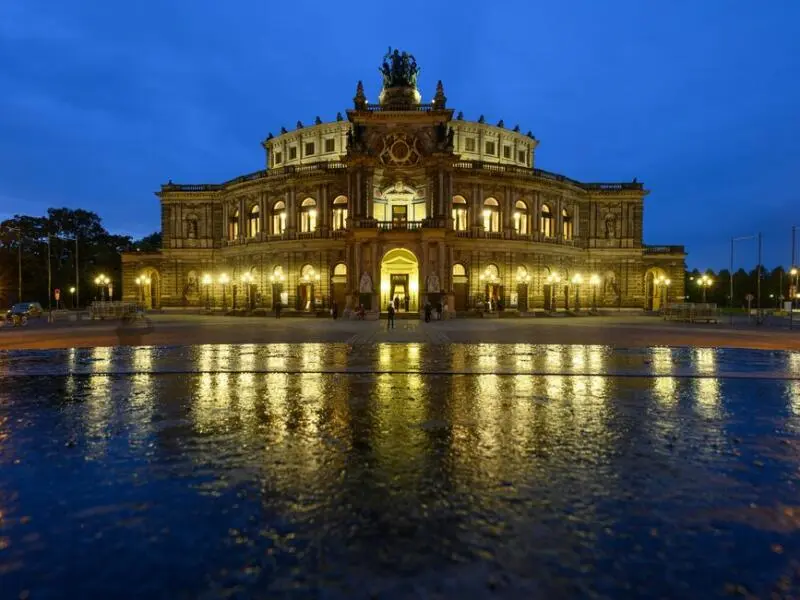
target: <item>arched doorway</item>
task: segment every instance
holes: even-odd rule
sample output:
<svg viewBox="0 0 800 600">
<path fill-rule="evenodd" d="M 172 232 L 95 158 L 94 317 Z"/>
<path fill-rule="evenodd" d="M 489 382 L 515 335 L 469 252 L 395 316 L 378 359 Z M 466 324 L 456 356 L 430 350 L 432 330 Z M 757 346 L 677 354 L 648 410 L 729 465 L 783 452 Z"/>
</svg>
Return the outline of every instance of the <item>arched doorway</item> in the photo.
<svg viewBox="0 0 800 600">
<path fill-rule="evenodd" d="M 160 277 L 158 271 L 152 268 L 148 268 L 143 270 L 139 279 L 138 278 L 140 288 L 139 293 L 140 293 L 139 300 L 146 310 L 161 308 L 161 300 Z"/>
<path fill-rule="evenodd" d="M 494 264 L 490 264 L 485 267 L 479 278 L 483 285 L 484 298 L 481 300 L 488 305 L 490 311 L 497 310 L 499 302 L 503 299 L 503 288 L 498 267 Z"/>
<path fill-rule="evenodd" d="M 333 274 L 331 278 L 331 291 L 332 299 L 337 305 L 339 312 L 341 313 L 347 305 L 347 266 L 343 263 L 339 263 L 334 266 L 333 270 Z"/>
<path fill-rule="evenodd" d="M 301 269 L 297 289 L 297 304 L 296 309 L 302 311 L 313 311 L 316 306 L 316 293 L 319 288 L 320 275 L 317 273 L 312 265 L 306 264 Z"/>
<path fill-rule="evenodd" d="M 515 276 L 515 280 L 517 287 L 516 295 L 517 294 L 516 303 L 512 301 L 512 306 L 516 305 L 520 312 L 527 312 L 528 308 L 528 303 L 530 276 L 526 267 L 520 264 L 517 268 Z"/>
<path fill-rule="evenodd" d="M 457 263 L 452 266 L 452 274 L 454 301 L 454 310 L 457 312 L 462 311 L 466 311 L 468 306 L 468 278 L 466 269 L 463 264 Z"/>
<path fill-rule="evenodd" d="M 278 265 L 273 268 L 272 276 L 270 276 L 270 280 L 272 288 L 272 304 L 273 310 L 277 305 L 284 306 L 288 305 L 288 292 L 284 291 L 285 274 L 282 266 Z"/>
<path fill-rule="evenodd" d="M 660 268 L 654 267 L 647 270 L 644 282 L 645 302 L 644 309 L 650 311 L 659 311 L 669 302 L 668 293 L 671 282 L 667 277 L 665 271 Z"/>
<path fill-rule="evenodd" d="M 397 248 L 386 253 L 381 263 L 380 310 L 386 310 L 390 301 L 394 302 L 396 297 L 400 311 L 416 312 L 419 310 L 419 268 L 417 258 L 413 252 L 403 248 Z"/>
</svg>

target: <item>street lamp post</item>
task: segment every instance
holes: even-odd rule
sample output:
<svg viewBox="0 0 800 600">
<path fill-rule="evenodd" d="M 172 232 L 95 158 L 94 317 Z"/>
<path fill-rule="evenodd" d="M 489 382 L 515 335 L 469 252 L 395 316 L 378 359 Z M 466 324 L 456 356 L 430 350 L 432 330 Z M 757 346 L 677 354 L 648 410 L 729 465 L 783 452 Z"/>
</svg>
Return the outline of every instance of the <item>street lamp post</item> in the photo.
<svg viewBox="0 0 800 600">
<path fill-rule="evenodd" d="M 582 276 L 579 274 L 575 274 L 572 279 L 572 282 L 575 287 L 575 299 L 576 297 L 575 306 L 575 311 L 578 312 L 580 311 L 580 286 L 582 283 Z"/>
<path fill-rule="evenodd" d="M 247 309 L 252 311 L 252 307 L 251 292 L 252 294 L 251 285 L 253 280 L 252 276 L 249 272 L 245 272 L 241 278 L 243 283 L 245 287 L 247 300 Z"/>
<path fill-rule="evenodd" d="M 73 309 L 77 309 L 75 293 L 76 293 L 76 288 L 77 287 L 73 286 L 69 288 L 70 295 L 71 293 Z"/>
<path fill-rule="evenodd" d="M 669 302 L 669 288 L 671 284 L 671 280 L 668 278 L 664 280 L 663 285 L 664 298 L 663 303 L 663 307 L 667 306 Z"/>
<path fill-rule="evenodd" d="M 707 275 L 703 275 L 697 279 L 697 283 L 701 286 L 702 290 L 703 298 L 704 305 L 707 301 L 707 290 L 713 283 L 713 279 Z"/>
<path fill-rule="evenodd" d="M 596 274 L 591 274 L 589 282 L 592 288 L 592 311 L 595 312 L 597 311 L 596 295 L 598 286 L 599 286 L 600 280 L 599 276 Z"/>
<path fill-rule="evenodd" d="M 143 306 L 144 302 L 143 279 L 143 276 L 138 276 L 135 280 L 136 286 L 137 284 L 138 296 L 139 301 Z"/>
<path fill-rule="evenodd" d="M 557 299 L 556 286 L 561 280 L 560 275 L 556 273 L 552 273 L 547 276 L 547 281 L 550 285 L 550 305 L 549 309 L 554 313 L 557 309 Z"/>
<path fill-rule="evenodd" d="M 210 310 L 211 307 L 210 302 L 210 296 L 209 294 L 212 283 L 212 276 L 207 273 L 202 276 L 201 283 L 205 287 L 206 295 L 206 309 Z"/>
<path fill-rule="evenodd" d="M 225 311 L 226 307 L 226 287 L 229 282 L 229 277 L 226 273 L 222 273 L 219 277 L 219 282 L 222 287 L 222 310 Z"/>
<path fill-rule="evenodd" d="M 99 274 L 94 280 L 95 285 L 99 288 L 100 300 L 103 301 L 105 300 L 105 289 L 108 285 L 109 297 L 109 301 L 111 298 L 112 289 L 111 287 L 109 278 L 103 274 Z"/>
</svg>

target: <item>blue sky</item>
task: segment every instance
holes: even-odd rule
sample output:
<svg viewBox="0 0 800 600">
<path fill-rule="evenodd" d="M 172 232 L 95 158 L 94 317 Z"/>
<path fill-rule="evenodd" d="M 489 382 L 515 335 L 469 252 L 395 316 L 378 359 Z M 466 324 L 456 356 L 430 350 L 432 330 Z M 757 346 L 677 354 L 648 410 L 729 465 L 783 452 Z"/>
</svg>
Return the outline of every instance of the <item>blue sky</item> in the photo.
<svg viewBox="0 0 800 600">
<path fill-rule="evenodd" d="M 166 179 L 189 183 L 216 182 L 264 167 L 260 141 L 269 133 L 321 116 L 326 121 L 350 107 L 357 80 L 363 79 L 370 101 L 378 98 L 380 60 L 389 44 L 414 53 L 421 68 L 420 87 L 425 100 L 433 95 L 436 80 L 443 79 L 449 104 L 473 120 L 481 115 L 532 131 L 540 141 L 536 166 L 587 181 L 643 181 L 651 191 L 645 205 L 646 243 L 687 245 L 689 267 L 726 267 L 730 237 L 763 230 L 766 265 L 789 262 L 791 224 L 800 224 L 800 192 L 793 177 L 800 162 L 800 27 L 800 3 L 796 0 L 610 1 L 431 2 L 373 3 L 173 1 L 140 0 L 133 2 L 6 0 L 0 4 L 0 218 L 18 212 L 41 214 L 50 206 L 84 207 L 99 212 L 109 230 L 141 236 L 159 228 L 159 205 L 153 193 Z"/>
</svg>

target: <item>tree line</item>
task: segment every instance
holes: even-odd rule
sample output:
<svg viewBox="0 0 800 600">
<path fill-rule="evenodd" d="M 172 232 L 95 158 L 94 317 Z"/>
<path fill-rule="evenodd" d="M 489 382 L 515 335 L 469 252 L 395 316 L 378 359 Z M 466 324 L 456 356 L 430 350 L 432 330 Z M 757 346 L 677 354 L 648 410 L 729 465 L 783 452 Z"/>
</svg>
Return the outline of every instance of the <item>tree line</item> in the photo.
<svg viewBox="0 0 800 600">
<path fill-rule="evenodd" d="M 94 282 L 98 275 L 106 275 L 111 282 L 115 299 L 120 299 L 121 283 L 121 252 L 134 250 L 155 251 L 161 248 L 161 233 L 155 233 L 138 240 L 122 235 L 112 234 L 103 227 L 101 219 L 96 213 L 80 209 L 50 208 L 45 216 L 17 215 L 0 223 L 0 307 L 6 307 L 18 301 L 38 301 L 47 309 L 49 299 L 55 308 L 54 288 L 60 289 L 62 306 L 72 308 L 76 296 L 70 293 L 71 288 L 77 288 L 81 307 L 98 298 L 100 291 Z M 21 259 L 22 295 L 17 294 Z M 48 290 L 48 250 L 50 266 L 50 285 Z"/>
<path fill-rule="evenodd" d="M 712 284 L 706 288 L 706 301 L 724 307 L 729 306 L 731 276 L 729 269 L 723 269 L 715 273 L 711 270 L 701 271 L 696 269 L 685 272 L 685 281 L 687 301 L 692 302 L 703 302 L 703 287 L 697 283 L 704 274 L 711 278 Z M 760 270 L 761 280 L 761 308 L 772 308 L 779 307 L 782 295 L 787 302 L 789 300 L 790 284 L 794 283 L 795 277 L 782 267 L 772 269 L 762 266 Z M 758 281 L 759 268 L 748 271 L 741 268 L 733 273 L 733 308 L 747 307 L 747 295 L 753 294 L 752 307 L 757 307 Z"/>
</svg>

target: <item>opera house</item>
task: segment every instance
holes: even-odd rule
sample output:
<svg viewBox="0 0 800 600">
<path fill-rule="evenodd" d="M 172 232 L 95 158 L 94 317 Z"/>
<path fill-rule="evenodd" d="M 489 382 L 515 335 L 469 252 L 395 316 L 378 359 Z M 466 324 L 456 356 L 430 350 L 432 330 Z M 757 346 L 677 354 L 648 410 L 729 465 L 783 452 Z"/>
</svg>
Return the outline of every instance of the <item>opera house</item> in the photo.
<svg viewBox="0 0 800 600">
<path fill-rule="evenodd" d="M 377 103 L 369 103 L 360 81 L 351 108 L 331 122 L 301 123 L 263 141 L 266 168 L 222 183 L 164 184 L 157 194 L 161 204 L 163 248 L 155 253 L 136 252 L 123 254 L 123 300 L 142 301 L 149 307 L 189 306 L 252 310 L 273 308 L 278 300 L 288 311 L 325 311 L 335 301 L 342 311 L 360 304 L 373 313 L 397 298 L 402 310 L 418 312 L 427 299 L 460 313 L 486 309 L 527 313 L 600 307 L 657 309 L 666 301 L 683 298 L 684 247 L 643 244 L 643 209 L 646 190 L 641 182 L 586 183 L 535 167 L 539 140 L 515 126 L 468 120 L 449 107 L 441 81 L 430 103 L 423 103 L 417 88 L 418 68 L 413 56 L 395 51 L 387 54 L 382 65 L 383 86 Z"/>
</svg>

